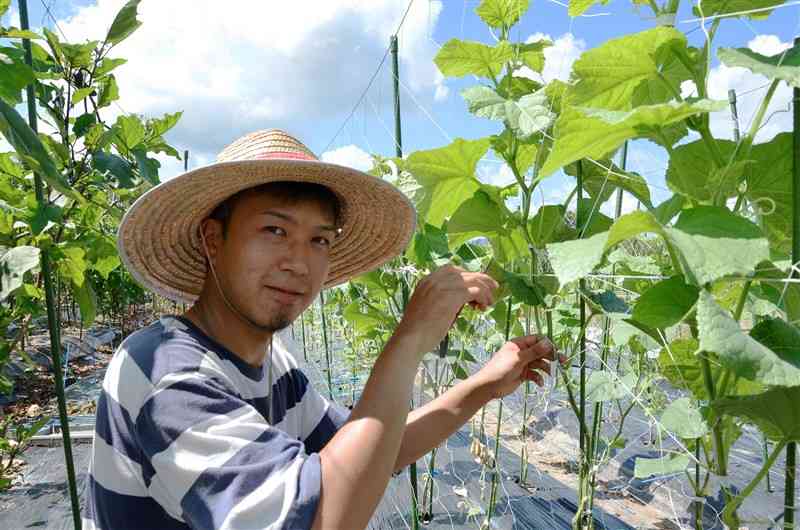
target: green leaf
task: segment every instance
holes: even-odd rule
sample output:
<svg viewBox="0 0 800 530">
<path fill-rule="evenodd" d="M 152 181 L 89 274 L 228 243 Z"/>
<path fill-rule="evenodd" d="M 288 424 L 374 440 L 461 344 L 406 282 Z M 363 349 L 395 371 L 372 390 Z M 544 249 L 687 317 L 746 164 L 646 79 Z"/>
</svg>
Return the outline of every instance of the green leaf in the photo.
<svg viewBox="0 0 800 530">
<path fill-rule="evenodd" d="M 84 250 L 75 246 L 65 247 L 60 249 L 62 256 L 58 261 L 59 270 L 64 277 L 69 279 L 77 287 L 82 287 L 84 283 L 86 268 L 87 270 L 87 263 L 84 258 L 85 254 Z"/>
<path fill-rule="evenodd" d="M 528 9 L 530 0 L 482 0 L 480 4 L 476 9 L 478 16 L 488 25 L 492 27 L 499 28 L 504 27 L 509 28 L 517 23 Z"/>
<path fill-rule="evenodd" d="M 636 89 L 648 82 L 661 84 L 662 68 L 672 49 L 686 49 L 686 39 L 683 33 L 672 27 L 658 27 L 652 29 L 607 41 L 598 47 L 583 53 L 573 66 L 573 72 L 578 81 L 568 92 L 567 97 L 572 105 L 627 111 L 632 109 Z M 674 96 L 670 96 L 648 103 L 661 103 L 671 100 Z M 681 80 L 676 79 L 671 82 L 679 87 Z"/>
<path fill-rule="evenodd" d="M 633 312 L 633 319 L 653 328 L 668 328 L 680 322 L 697 301 L 699 291 L 697 287 L 685 284 L 682 277 L 676 276 L 669 279 L 660 281 L 641 295 L 636 302 Z"/>
<path fill-rule="evenodd" d="M 141 120 L 135 115 L 118 116 L 115 125 L 117 128 L 117 137 L 128 150 L 133 150 L 146 138 L 146 132 Z"/>
<path fill-rule="evenodd" d="M 702 0 L 702 14 L 696 5 L 693 7 L 693 11 L 696 16 L 707 16 L 720 15 L 745 17 L 756 19 L 761 19 L 766 18 L 773 12 L 769 10 L 760 11 L 765 8 L 776 7 L 785 3 L 786 0 Z M 754 13 L 746 13 L 753 10 L 759 10 Z M 738 13 L 744 13 L 740 15 L 734 15 Z"/>
<path fill-rule="evenodd" d="M 682 454 L 670 454 L 656 459 L 636 457 L 635 463 L 634 474 L 635 478 L 644 479 L 651 476 L 668 475 L 684 471 L 689 464 L 689 456 Z"/>
<path fill-rule="evenodd" d="M 61 43 L 61 47 L 64 57 L 70 68 L 75 69 L 83 68 L 90 69 L 93 62 L 93 54 L 95 50 L 96 41 L 86 41 L 88 42 L 77 44 Z"/>
<path fill-rule="evenodd" d="M 724 398 L 712 402 L 712 408 L 721 414 L 726 414 L 738 417 L 755 424 L 764 434 L 768 438 L 774 441 L 800 441 L 800 409 L 797 405 L 800 401 L 800 385 L 788 388 L 775 388 L 758 395 Z"/>
<path fill-rule="evenodd" d="M 565 217 L 566 211 L 562 205 L 546 205 L 541 207 L 533 218 L 529 221 L 528 226 L 529 233 L 538 248 L 543 248 L 546 244 L 575 239 L 575 230 L 567 224 Z"/>
<path fill-rule="evenodd" d="M 665 228 L 669 240 L 679 251 L 679 261 L 686 280 L 692 284 L 700 286 L 726 276 L 734 274 L 744 275 L 753 272 L 758 264 L 769 259 L 769 246 L 767 240 L 761 236 L 760 229 L 750 221 L 734 214 L 724 207 L 700 206 L 692 209 L 683 210 L 674 228 Z"/>
<path fill-rule="evenodd" d="M 681 211 L 685 202 L 685 198 L 681 194 L 676 194 L 664 201 L 655 208 L 653 212 L 658 222 L 664 225 L 670 223 L 675 216 Z"/>
<path fill-rule="evenodd" d="M 11 293 L 22 285 L 25 273 L 39 266 L 40 251 L 37 247 L 29 246 L 18 246 L 11 249 L 0 258 L 0 301 L 5 300 Z"/>
<path fill-rule="evenodd" d="M 135 149 L 133 152 L 141 176 L 150 183 L 156 186 L 159 182 L 159 178 L 158 171 L 160 167 L 160 163 L 159 161 L 146 156 L 146 152 L 142 149 Z"/>
<path fill-rule="evenodd" d="M 91 326 L 96 318 L 97 310 L 96 296 L 90 282 L 84 280 L 81 286 L 72 284 L 72 292 L 78 304 L 81 316 L 81 321 L 85 327 Z"/>
<path fill-rule="evenodd" d="M 132 188 L 135 184 L 135 175 L 129 163 L 125 160 L 117 155 L 99 151 L 94 154 L 93 159 L 93 167 L 102 174 L 109 174 L 115 178 L 121 187 L 126 188 Z"/>
<path fill-rule="evenodd" d="M 8 10 L 9 9 L 11 0 L 0 0 L 0 16 L 3 16 Z"/>
<path fill-rule="evenodd" d="M 541 306 L 545 304 L 545 291 L 541 285 L 520 274 L 508 272 L 505 277 L 505 282 L 509 289 L 514 300 L 518 301 L 530 306 Z"/>
<path fill-rule="evenodd" d="M 794 154 L 792 132 L 779 134 L 769 142 L 754 145 L 749 157 L 754 160 L 754 167 L 758 170 L 749 172 L 745 178 L 746 186 L 745 197 L 756 205 L 761 212 L 760 217 L 771 248 L 785 255 L 790 255 L 791 251 L 792 229 L 791 225 L 792 213 L 792 177 Z"/>
<path fill-rule="evenodd" d="M 119 66 L 126 63 L 128 61 L 126 59 L 118 58 L 104 58 L 99 64 L 95 72 L 95 76 L 99 78 L 104 76 Z"/>
<path fill-rule="evenodd" d="M 674 102 L 640 106 L 630 111 L 613 111 L 580 107 L 565 107 L 554 125 L 555 144 L 540 172 L 540 178 L 548 176 L 559 168 L 582 158 L 600 159 L 621 146 L 626 140 L 656 135 L 663 131 L 665 126 L 684 120 L 691 116 L 723 109 L 726 103 L 707 100 Z"/>
<path fill-rule="evenodd" d="M 555 115 L 549 110 L 549 104 L 543 88 L 532 94 L 523 95 L 519 100 L 505 99 L 491 88 L 482 86 L 475 86 L 462 91 L 462 95 L 467 102 L 469 110 L 477 116 L 502 121 L 519 137 L 524 138 L 549 127 Z"/>
<path fill-rule="evenodd" d="M 97 103 L 98 108 L 102 108 L 110 105 L 114 101 L 119 100 L 119 89 L 114 75 L 110 73 L 101 83 L 100 88 L 100 92 Z"/>
<path fill-rule="evenodd" d="M 686 439 L 694 439 L 704 436 L 708 431 L 708 427 L 704 420 L 700 411 L 691 399 L 687 397 L 683 397 L 671 402 L 665 409 L 661 417 L 661 426 L 681 438 Z"/>
<path fill-rule="evenodd" d="M 485 235 L 496 233 L 503 230 L 505 221 L 503 211 L 499 205 L 491 199 L 489 195 L 482 191 L 477 191 L 471 198 L 462 203 L 447 223 L 447 233 L 456 233 L 475 232 Z"/>
<path fill-rule="evenodd" d="M 21 94 L 21 90 L 36 80 L 33 70 L 23 63 L 16 60 L 5 57 L 6 48 L 0 48 L 0 98 L 12 104 L 17 104 L 22 101 Z"/>
<path fill-rule="evenodd" d="M 183 111 L 172 113 L 166 113 L 160 118 L 156 118 L 148 121 L 148 125 L 152 132 L 152 137 L 157 137 L 161 136 L 173 128 L 179 121 L 182 116 Z"/>
<path fill-rule="evenodd" d="M 94 113 L 87 113 L 78 117 L 75 122 L 73 128 L 73 132 L 77 137 L 81 137 L 85 135 L 89 130 L 92 126 L 96 124 L 96 117 Z"/>
<path fill-rule="evenodd" d="M 631 372 L 620 378 L 618 375 L 609 371 L 601 371 L 597 370 L 590 373 L 586 381 L 586 400 L 589 402 L 602 402 L 621 399 L 634 394 L 634 390 L 637 382 L 637 378 L 635 374 Z"/>
<path fill-rule="evenodd" d="M 716 303 L 711 294 L 703 290 L 700 295 L 697 307 L 700 349 L 716 353 L 721 364 L 729 369 L 737 376 L 768 385 L 783 386 L 791 386 L 800 385 L 800 367 L 786 361 L 770 349 L 742 331 L 738 322 Z"/>
<path fill-rule="evenodd" d="M 141 24 L 137 18 L 137 7 L 141 0 L 130 0 L 123 6 L 117 14 L 107 34 L 105 41 L 112 45 L 116 45 L 125 39 L 135 31 Z"/>
<path fill-rule="evenodd" d="M 561 285 L 565 285 L 570 282 L 586 276 L 591 273 L 594 268 L 601 263 L 603 256 L 607 250 L 625 240 L 647 232 L 663 235 L 664 230 L 651 214 L 643 211 L 637 211 L 620 217 L 614 224 L 608 232 L 603 232 L 584 239 L 548 244 L 547 247 L 549 259 Z"/>
<path fill-rule="evenodd" d="M 529 43 L 519 44 L 518 49 L 520 57 L 525 65 L 533 71 L 541 73 L 543 69 L 545 61 L 544 52 L 545 48 L 552 46 L 552 42 L 545 39 L 543 39 L 538 41 Z"/>
<path fill-rule="evenodd" d="M 49 204 L 43 205 L 37 202 L 32 210 L 28 212 L 26 219 L 31 229 L 32 234 L 37 235 L 44 231 L 48 228 L 62 222 L 62 209 L 55 205 Z"/>
<path fill-rule="evenodd" d="M 783 360 L 797 367 L 800 367 L 800 330 L 799 328 L 780 319 L 766 317 L 755 326 L 750 332 L 750 336 L 772 351 Z"/>
<path fill-rule="evenodd" d="M 479 42 L 452 39 L 444 44 L 435 57 L 434 61 L 443 75 L 450 77 L 459 77 L 472 74 L 493 79 L 499 75 L 505 64 L 513 58 L 513 47 L 506 41 L 501 41 L 494 48 Z"/>
<path fill-rule="evenodd" d="M 87 97 L 90 94 L 94 91 L 94 87 L 88 87 L 82 88 L 73 92 L 71 100 L 73 105 L 77 104 Z"/>
<path fill-rule="evenodd" d="M 721 203 L 726 199 L 736 195 L 739 184 L 750 162 L 744 161 L 738 162 L 729 168 L 716 168 L 710 156 L 705 142 L 701 140 L 677 146 L 672 150 L 666 176 L 666 182 L 672 191 L 701 202 L 711 203 L 715 201 Z M 735 142 L 724 140 L 715 140 L 716 147 L 724 160 L 730 160 L 736 148 Z"/>
<path fill-rule="evenodd" d="M 769 79 L 779 79 L 786 82 L 795 87 L 800 87 L 800 44 L 785 51 L 772 56 L 761 55 L 748 48 L 720 48 L 717 52 L 720 61 L 731 67 L 738 66 L 746 68 L 755 74 L 759 74 Z"/>
<path fill-rule="evenodd" d="M 570 17 L 576 17 L 581 15 L 593 5 L 598 3 L 607 4 L 609 0 L 569 0 L 569 4 L 568 13 Z"/>
<path fill-rule="evenodd" d="M 0 132 L 12 146 L 19 156 L 23 157 L 28 164 L 44 178 L 46 182 L 56 190 L 72 198 L 79 198 L 76 192 L 72 190 L 57 169 L 55 164 L 46 151 L 39 138 L 17 112 L 0 99 Z"/>
<path fill-rule="evenodd" d="M 600 203 L 605 203 L 618 188 L 628 192 L 648 207 L 652 207 L 649 185 L 641 175 L 621 169 L 609 159 L 593 161 L 582 161 L 582 180 L 584 188 L 591 197 L 599 199 Z M 564 173 L 576 177 L 578 161 L 564 167 Z"/>
<path fill-rule="evenodd" d="M 431 225 L 438 227 L 457 210 L 461 203 L 470 198 L 480 187 L 480 183 L 474 176 L 478 161 L 485 155 L 489 147 L 489 139 L 465 140 L 459 138 L 446 147 L 412 153 L 403 163 L 404 168 L 412 174 L 424 190 L 424 196 L 418 207 L 419 214 Z"/>
</svg>

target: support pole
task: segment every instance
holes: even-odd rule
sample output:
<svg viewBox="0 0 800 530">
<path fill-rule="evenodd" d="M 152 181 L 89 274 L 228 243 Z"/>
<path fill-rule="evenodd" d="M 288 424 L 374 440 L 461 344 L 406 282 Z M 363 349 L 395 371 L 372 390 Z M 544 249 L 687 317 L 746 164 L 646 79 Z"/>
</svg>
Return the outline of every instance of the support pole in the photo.
<svg viewBox="0 0 800 530">
<path fill-rule="evenodd" d="M 327 372 L 327 380 L 329 391 L 329 396 L 332 402 L 334 400 L 332 387 L 331 366 L 331 358 L 327 330 L 327 325 L 325 313 L 325 305 L 324 292 L 320 290 L 320 308 L 322 327 L 322 331 L 325 354 L 326 358 Z"/>
<path fill-rule="evenodd" d="M 794 128 L 793 137 L 793 176 L 792 195 L 793 199 L 792 220 L 792 263 L 796 266 L 800 259 L 800 196 L 800 148 L 800 88 L 795 87 L 793 91 L 793 124 Z M 785 495 L 784 528 L 794 529 L 795 503 L 796 461 L 796 442 L 791 442 L 787 445 L 786 452 L 785 477 Z M 794 42 L 795 48 L 800 44 L 800 38 L 796 38 Z M 797 276 L 793 269 L 792 278 Z"/>
<path fill-rule="evenodd" d="M 397 35 L 390 36 L 390 50 L 392 58 L 393 89 L 394 107 L 395 135 L 395 153 L 398 158 L 402 158 L 403 154 L 402 143 L 402 136 L 400 107 L 399 74 L 398 39 Z M 409 465 L 409 471 L 412 494 L 412 530 L 419 530 L 420 526 L 420 518 L 418 500 L 418 491 L 417 468 L 416 462 Z M 403 310 L 405 310 L 405 305 L 408 294 L 404 291 L 404 299 Z M 411 407 L 413 410 L 413 397 Z"/>
<path fill-rule="evenodd" d="M 73 459 L 69 426 L 64 391 L 63 375 L 61 361 L 61 347 L 59 323 L 59 318 L 55 310 L 55 296 L 54 292 L 50 256 L 47 249 L 41 249 L 40 257 L 41 261 L 41 272 L 43 279 L 49 331 L 52 365 L 56 391 L 70 498 L 74 526 L 75 530 L 81 530 L 82 526 Z M 29 125 L 33 131 L 37 133 L 37 117 L 34 81 L 26 87 L 28 117 Z M 34 183 L 36 200 L 41 205 L 46 205 L 45 189 L 38 173 L 34 172 Z M 23 31 L 29 30 L 29 20 L 26 0 L 19 0 L 20 25 Z M 32 53 L 29 39 L 23 39 L 24 56 L 26 64 L 32 68 Z"/>
</svg>

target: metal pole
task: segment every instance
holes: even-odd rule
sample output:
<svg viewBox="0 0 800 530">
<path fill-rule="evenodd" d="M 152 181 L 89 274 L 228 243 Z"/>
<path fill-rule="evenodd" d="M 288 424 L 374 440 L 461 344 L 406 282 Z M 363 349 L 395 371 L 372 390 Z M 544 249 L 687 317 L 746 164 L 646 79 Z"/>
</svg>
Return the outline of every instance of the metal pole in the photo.
<svg viewBox="0 0 800 530">
<path fill-rule="evenodd" d="M 184 171 L 188 171 L 189 157 L 189 150 L 185 150 L 184 153 Z"/>
<path fill-rule="evenodd" d="M 334 400 L 332 387 L 331 368 L 331 359 L 328 340 L 326 319 L 324 307 L 325 305 L 324 295 L 323 291 L 320 291 L 320 310 L 321 314 L 322 330 L 327 368 L 327 381 L 329 389 L 329 396 L 332 401 Z"/>
<path fill-rule="evenodd" d="M 796 265 L 800 260 L 800 196 L 800 138 L 800 88 L 795 87 L 793 91 L 793 123 L 794 127 L 793 138 L 793 178 L 792 193 L 793 201 L 792 224 L 793 232 L 792 247 L 792 262 Z M 786 453 L 785 476 L 785 495 L 784 528 L 794 529 L 795 501 L 796 462 L 796 442 L 787 443 Z M 795 47 L 800 46 L 800 38 L 796 38 L 794 42 Z M 792 277 L 798 276 L 793 272 Z"/>
<path fill-rule="evenodd" d="M 76 530 L 82 529 L 78 496 L 67 412 L 63 384 L 61 360 L 61 345 L 58 315 L 56 316 L 51 264 L 48 249 L 41 249 L 41 273 L 43 277 L 50 339 L 51 354 L 61 428 L 68 483 L 74 526 Z M 37 117 L 34 81 L 26 87 L 29 126 L 37 133 Z M 37 202 L 42 205 L 46 204 L 45 190 L 41 179 L 38 173 L 34 172 L 34 180 L 35 194 Z M 26 0 L 19 0 L 20 25 L 23 31 L 29 29 L 28 13 Z M 29 39 L 23 39 L 25 63 L 32 68 L 32 53 Z"/>
</svg>

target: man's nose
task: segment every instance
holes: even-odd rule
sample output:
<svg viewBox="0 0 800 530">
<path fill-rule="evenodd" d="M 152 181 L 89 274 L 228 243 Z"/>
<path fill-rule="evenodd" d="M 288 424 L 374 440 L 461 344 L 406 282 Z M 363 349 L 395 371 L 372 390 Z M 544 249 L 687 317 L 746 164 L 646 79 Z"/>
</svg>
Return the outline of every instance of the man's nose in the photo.
<svg viewBox="0 0 800 530">
<path fill-rule="evenodd" d="M 302 242 L 296 241 L 289 245 L 288 251 L 284 256 L 280 264 L 282 270 L 289 271 L 299 276 L 308 276 L 310 269 L 309 264 L 311 257 L 311 244 Z"/>
</svg>

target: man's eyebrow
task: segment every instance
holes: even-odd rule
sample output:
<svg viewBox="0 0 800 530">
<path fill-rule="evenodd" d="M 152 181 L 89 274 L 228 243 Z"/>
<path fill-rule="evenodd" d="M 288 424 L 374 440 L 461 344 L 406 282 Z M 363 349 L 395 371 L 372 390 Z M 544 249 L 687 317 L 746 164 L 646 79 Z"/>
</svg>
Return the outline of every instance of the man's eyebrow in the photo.
<svg viewBox="0 0 800 530">
<path fill-rule="evenodd" d="M 268 215 L 280 218 L 290 223 L 295 225 L 299 224 L 296 218 L 288 214 L 279 211 L 273 210 L 266 210 L 262 212 L 261 211 L 261 215 Z M 313 228 L 327 231 L 338 232 L 338 228 L 333 225 L 318 225 Z"/>
</svg>

